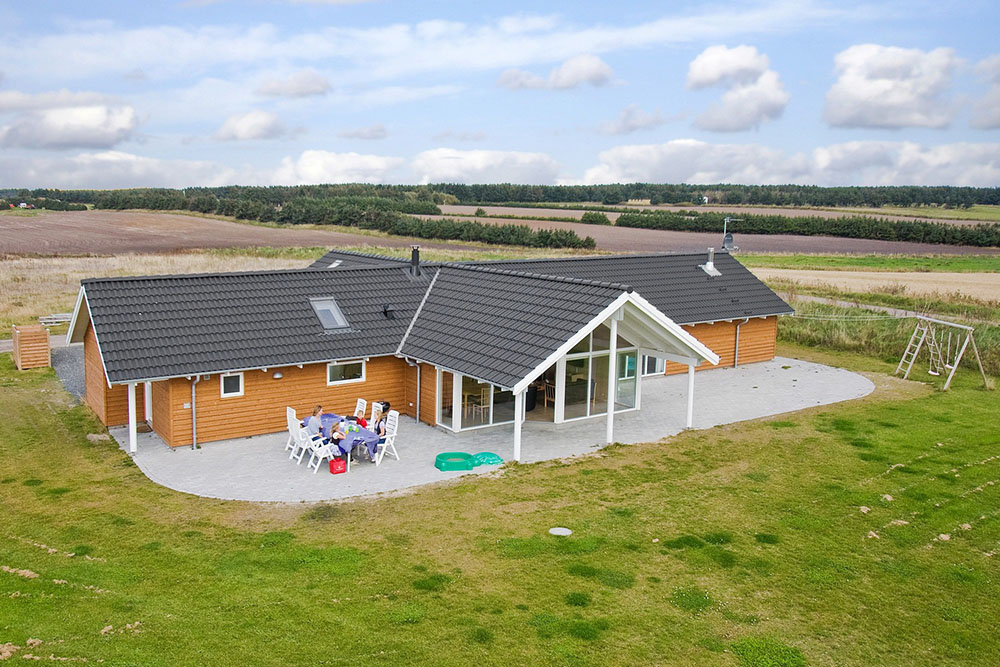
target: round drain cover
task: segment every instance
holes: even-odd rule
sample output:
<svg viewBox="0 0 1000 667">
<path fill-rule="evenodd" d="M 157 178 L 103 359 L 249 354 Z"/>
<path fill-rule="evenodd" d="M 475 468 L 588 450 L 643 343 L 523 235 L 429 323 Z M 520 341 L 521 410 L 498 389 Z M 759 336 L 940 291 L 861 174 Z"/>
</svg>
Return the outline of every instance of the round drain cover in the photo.
<svg viewBox="0 0 1000 667">
<path fill-rule="evenodd" d="M 572 530 L 564 527 L 554 527 L 549 529 L 549 533 L 553 535 L 560 536 L 568 536 L 572 534 Z"/>
</svg>

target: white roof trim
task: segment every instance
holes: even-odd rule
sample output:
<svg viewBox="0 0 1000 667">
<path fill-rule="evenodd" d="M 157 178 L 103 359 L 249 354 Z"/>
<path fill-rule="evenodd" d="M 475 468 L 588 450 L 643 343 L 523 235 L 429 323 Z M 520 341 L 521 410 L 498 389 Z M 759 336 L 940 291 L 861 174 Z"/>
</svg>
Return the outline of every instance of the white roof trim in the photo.
<svg viewBox="0 0 1000 667">
<path fill-rule="evenodd" d="M 83 342 L 86 328 L 85 325 L 83 331 L 78 336 L 76 330 L 81 312 L 81 307 L 84 297 L 84 288 L 82 285 L 79 290 L 76 302 L 71 319 L 68 326 L 67 339 L 67 343 L 76 343 Z M 86 316 L 89 323 L 89 307 Z"/>
<path fill-rule="evenodd" d="M 66 335 L 74 333 L 74 327 L 76 326 L 78 318 L 78 311 L 81 302 L 86 304 L 87 310 L 87 321 L 93 328 L 95 340 L 99 357 L 101 361 L 102 368 L 107 386 L 111 388 L 112 386 L 103 355 L 96 326 L 94 325 L 89 305 L 89 301 L 85 295 L 85 288 L 81 286 L 80 292 L 78 296 L 78 302 L 77 307 L 71 320 L 70 329 Z M 71 342 L 81 342 L 85 336 L 85 329 L 84 336 L 78 341 Z"/>
<path fill-rule="evenodd" d="M 619 296 L 606 307 L 595 317 L 533 369 L 512 388 L 515 394 L 521 392 L 542 373 L 570 351 L 574 346 L 600 324 L 610 317 L 629 300 L 629 295 L 626 291 Z"/>
<path fill-rule="evenodd" d="M 638 293 L 634 292 L 628 296 L 630 301 L 667 329 L 683 342 L 699 357 L 715 365 L 719 363 L 720 357 L 649 302 Z"/>
</svg>

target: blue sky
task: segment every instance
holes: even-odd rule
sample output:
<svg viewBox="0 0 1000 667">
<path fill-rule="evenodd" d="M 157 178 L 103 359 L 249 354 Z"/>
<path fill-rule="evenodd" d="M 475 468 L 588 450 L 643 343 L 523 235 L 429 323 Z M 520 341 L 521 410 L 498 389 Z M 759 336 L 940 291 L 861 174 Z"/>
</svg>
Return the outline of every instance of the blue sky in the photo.
<svg viewBox="0 0 1000 667">
<path fill-rule="evenodd" d="M 0 187 L 113 187 L 340 182 L 420 183 L 441 181 L 558 183 L 689 182 L 1000 185 L 1000 9 L 996 2 L 649 2 L 507 3 L 293 0 L 192 0 L 173 2 L 0 2 Z"/>
</svg>

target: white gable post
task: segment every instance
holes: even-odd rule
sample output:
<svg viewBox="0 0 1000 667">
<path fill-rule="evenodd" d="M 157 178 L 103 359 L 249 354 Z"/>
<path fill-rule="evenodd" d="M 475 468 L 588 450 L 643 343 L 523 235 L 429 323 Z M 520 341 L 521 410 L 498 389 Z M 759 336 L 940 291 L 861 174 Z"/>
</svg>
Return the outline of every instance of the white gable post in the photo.
<svg viewBox="0 0 1000 667">
<path fill-rule="evenodd" d="M 687 428 L 692 428 L 693 424 L 694 387 L 694 380 L 695 368 L 694 363 L 688 363 L 688 387 L 686 425 Z"/>
<path fill-rule="evenodd" d="M 150 382 L 144 382 L 144 416 L 149 425 L 152 426 L 153 421 L 152 410 L 152 389 L 151 391 L 152 383 Z"/>
<path fill-rule="evenodd" d="M 609 318 L 610 325 L 609 363 L 607 397 L 606 432 L 606 443 L 610 445 L 613 441 L 613 426 L 615 402 L 615 398 L 617 390 L 616 382 L 617 376 L 617 352 L 618 322 L 623 316 L 623 310 L 620 309 Z"/>
<path fill-rule="evenodd" d="M 521 462 L 521 438 L 522 422 L 524 417 L 525 397 L 525 391 L 514 394 L 515 409 L 514 422 L 514 458 L 517 462 Z"/>
<path fill-rule="evenodd" d="M 137 433 L 136 410 L 136 383 L 128 383 L 127 387 L 128 405 L 128 426 L 129 452 L 134 454 L 137 450 Z"/>
</svg>

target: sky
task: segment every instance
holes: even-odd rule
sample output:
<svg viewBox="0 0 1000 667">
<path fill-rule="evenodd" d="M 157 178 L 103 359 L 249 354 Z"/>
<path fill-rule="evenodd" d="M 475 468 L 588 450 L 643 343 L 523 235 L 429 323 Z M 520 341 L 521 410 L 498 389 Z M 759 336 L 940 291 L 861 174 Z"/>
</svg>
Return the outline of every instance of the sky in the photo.
<svg viewBox="0 0 1000 667">
<path fill-rule="evenodd" d="M 300 184 L 350 182 L 415 184 L 439 182 L 565 184 L 632 182 L 857 185 L 1000 185 L 1000 3 L 991 0 L 668 2 L 456 2 L 445 0 L 190 0 L 129 2 L 33 0 L 29 3 L 0 1 L 0 187 L 98 188 Z"/>
</svg>

